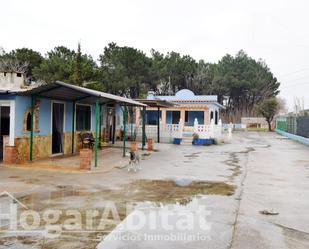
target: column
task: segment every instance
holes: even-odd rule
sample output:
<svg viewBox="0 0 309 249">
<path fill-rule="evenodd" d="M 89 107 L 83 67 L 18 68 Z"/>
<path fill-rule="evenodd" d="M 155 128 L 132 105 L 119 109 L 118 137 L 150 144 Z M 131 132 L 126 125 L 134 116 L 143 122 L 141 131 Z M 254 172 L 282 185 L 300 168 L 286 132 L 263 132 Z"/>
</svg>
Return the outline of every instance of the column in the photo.
<svg viewBox="0 0 309 249">
<path fill-rule="evenodd" d="M 139 107 L 136 107 L 135 110 L 135 118 L 136 116 L 135 123 L 136 127 L 139 127 L 140 126 L 140 122 L 141 112 Z"/>
<path fill-rule="evenodd" d="M 95 167 L 97 167 L 98 159 L 98 140 L 99 124 L 99 101 L 97 98 L 96 102 L 95 113 L 95 123 L 96 121 L 95 126 Z"/>
<path fill-rule="evenodd" d="M 158 106 L 157 111 L 157 142 L 160 143 L 160 109 Z"/>
<path fill-rule="evenodd" d="M 71 153 L 74 154 L 75 135 L 75 111 L 76 113 L 75 109 L 76 105 L 75 106 L 75 101 L 73 101 L 72 104 L 72 134 L 71 132 L 72 136 L 71 141 L 72 144 Z"/>
<path fill-rule="evenodd" d="M 143 151 L 146 143 L 146 136 L 145 123 L 146 107 L 143 107 L 142 116 L 142 147 Z"/>
<path fill-rule="evenodd" d="M 9 135 L 10 133 L 9 138 L 9 144 L 10 146 L 14 146 L 15 142 L 15 100 L 11 100 L 13 101 L 10 101 L 10 128 Z"/>
<path fill-rule="evenodd" d="M 208 125 L 209 123 L 209 110 L 207 109 L 208 110 L 204 110 L 204 125 Z"/>
<path fill-rule="evenodd" d="M 182 127 L 184 127 L 185 121 L 185 110 L 181 109 L 180 111 L 180 115 L 181 123 Z"/>
<path fill-rule="evenodd" d="M 32 94 L 31 97 L 31 123 L 30 140 L 30 161 L 34 160 L 33 159 L 33 144 L 34 122 L 34 104 L 35 98 Z"/>
<path fill-rule="evenodd" d="M 161 108 L 161 115 L 162 127 L 165 127 L 166 123 L 166 110 L 164 109 L 163 111 Z"/>
</svg>

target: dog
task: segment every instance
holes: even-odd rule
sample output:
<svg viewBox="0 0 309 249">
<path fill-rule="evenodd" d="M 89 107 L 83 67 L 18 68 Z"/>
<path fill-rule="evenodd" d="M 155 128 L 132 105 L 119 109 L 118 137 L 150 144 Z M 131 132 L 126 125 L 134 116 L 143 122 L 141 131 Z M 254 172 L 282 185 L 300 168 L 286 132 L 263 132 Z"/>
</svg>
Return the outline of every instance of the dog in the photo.
<svg viewBox="0 0 309 249">
<path fill-rule="evenodd" d="M 141 170 L 140 159 L 140 158 L 139 154 L 132 151 L 130 153 L 130 159 L 128 169 L 128 171 L 129 173 L 132 168 L 134 171 L 135 172 L 137 172 L 137 170 Z"/>
</svg>

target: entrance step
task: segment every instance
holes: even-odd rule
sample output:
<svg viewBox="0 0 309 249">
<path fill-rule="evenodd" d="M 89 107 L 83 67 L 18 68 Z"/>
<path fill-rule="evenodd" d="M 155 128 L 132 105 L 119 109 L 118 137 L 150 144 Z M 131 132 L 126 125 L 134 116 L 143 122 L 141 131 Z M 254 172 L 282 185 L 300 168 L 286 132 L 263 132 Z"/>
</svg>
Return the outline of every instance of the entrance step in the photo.
<svg viewBox="0 0 309 249">
<path fill-rule="evenodd" d="M 182 144 L 188 145 L 192 145 L 192 135 L 190 136 L 183 136 L 182 140 Z"/>
<path fill-rule="evenodd" d="M 184 137 L 182 138 L 187 137 L 191 137 L 192 139 L 193 133 L 194 132 L 183 132 L 182 136 Z"/>
</svg>

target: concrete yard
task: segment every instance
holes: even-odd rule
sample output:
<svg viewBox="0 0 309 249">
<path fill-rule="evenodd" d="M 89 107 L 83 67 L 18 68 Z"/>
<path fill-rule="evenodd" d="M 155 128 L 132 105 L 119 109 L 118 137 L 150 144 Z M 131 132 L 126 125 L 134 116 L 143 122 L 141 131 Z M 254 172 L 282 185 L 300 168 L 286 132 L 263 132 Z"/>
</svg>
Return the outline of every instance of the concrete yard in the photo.
<svg viewBox="0 0 309 249">
<path fill-rule="evenodd" d="M 62 215 L 54 224 L 61 228 L 59 235 L 52 238 L 43 236 L 39 233 L 22 231 L 10 231 L 4 222 L 1 223 L 0 248 L 61 248 L 140 249 L 175 248 L 179 249 L 220 248 L 309 248 L 309 147 L 294 142 L 274 133 L 260 132 L 235 132 L 230 143 L 210 146 L 173 145 L 169 144 L 155 144 L 156 153 L 145 154 L 140 164 L 143 169 L 135 173 L 128 172 L 126 168 L 117 167 L 106 172 L 80 173 L 38 169 L 0 167 L 0 193 L 7 191 L 30 209 L 36 211 L 42 216 L 47 209 L 60 210 L 64 213 L 68 210 L 77 210 L 81 213 L 80 228 L 70 230 Z M 170 209 L 172 213 L 171 223 L 175 225 L 178 221 L 176 214 L 191 214 L 192 221 L 197 222 L 201 217 L 197 211 L 198 207 L 203 207 L 205 218 L 209 226 L 207 230 L 195 226 L 190 230 L 173 229 L 167 231 L 162 224 L 152 227 L 150 223 L 158 218 L 147 219 L 145 225 L 133 231 L 126 225 L 132 221 L 135 213 L 140 212 L 147 218 L 153 214 L 162 215 Z M 120 214 L 117 220 L 113 213 L 104 217 L 105 226 L 98 225 L 103 220 L 98 218 L 93 221 L 97 225 L 90 228 L 84 219 L 88 210 L 101 210 L 112 203 Z M 201 235 L 205 239 L 147 240 L 145 235 L 175 235 L 182 232 L 188 235 Z M 135 206 L 135 210 L 127 213 L 126 206 L 129 202 Z M 46 229 L 42 220 L 36 229 L 40 231 Z M 7 201 L 8 196 L 1 196 L 0 205 Z M 124 240 L 124 235 L 139 238 Z M 122 236 L 117 238 L 117 231 Z M 18 212 L 22 212 L 21 206 Z"/>
</svg>

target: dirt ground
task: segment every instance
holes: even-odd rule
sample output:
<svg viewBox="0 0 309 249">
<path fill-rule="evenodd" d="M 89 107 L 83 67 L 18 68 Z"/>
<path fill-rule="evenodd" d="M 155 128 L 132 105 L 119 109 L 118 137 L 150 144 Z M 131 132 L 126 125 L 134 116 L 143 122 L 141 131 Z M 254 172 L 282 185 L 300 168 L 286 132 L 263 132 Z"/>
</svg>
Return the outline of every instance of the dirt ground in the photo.
<svg viewBox="0 0 309 249">
<path fill-rule="evenodd" d="M 40 232 L 46 225 L 41 218 L 37 233 L 9 232 L 5 223 L 1 222 L 0 248 L 98 248 L 102 249 L 157 248 L 309 248 L 309 148 L 273 133 L 257 132 L 234 132 L 231 143 L 211 146 L 181 146 L 165 144 L 155 145 L 158 151 L 144 157 L 140 164 L 143 169 L 135 173 L 126 171 L 126 168 L 116 168 L 108 172 L 82 173 L 49 171 L 37 169 L 0 168 L 0 193 L 7 191 L 28 208 L 37 211 L 42 218 L 47 209 L 58 210 L 62 212 L 53 224 L 62 229 L 59 235 L 54 238 L 43 236 Z M 202 206 L 208 211 L 207 218 L 210 228 L 207 232 L 194 229 L 191 233 L 207 235 L 207 240 L 178 240 L 170 241 L 130 240 L 124 241 L 120 239 L 111 241 L 107 240 L 102 241 L 104 237 L 108 238 L 126 224 L 136 208 L 141 206 L 144 214 L 151 210 L 160 213 L 168 207 L 174 209 L 194 213 L 193 220 L 197 219 L 195 210 L 196 206 Z M 111 203 L 117 209 L 117 215 L 110 213 L 104 217 L 102 226 L 102 216 L 96 216 L 90 230 L 86 219 L 89 210 L 101 211 Z M 67 210 L 76 210 L 80 213 L 79 228 L 75 230 L 67 229 Z M 145 227 L 133 233 L 137 235 L 154 233 Z M 9 200 L 8 196 L 1 196 L 0 205 Z M 132 235 L 131 229 L 124 229 L 121 234 Z M 133 206 L 129 212 L 127 206 L 128 202 Z M 158 227 L 160 234 L 164 234 L 162 227 Z M 2 204 L 0 212 L 5 213 Z M 23 207 L 19 207 L 19 212 L 23 212 Z"/>
</svg>

